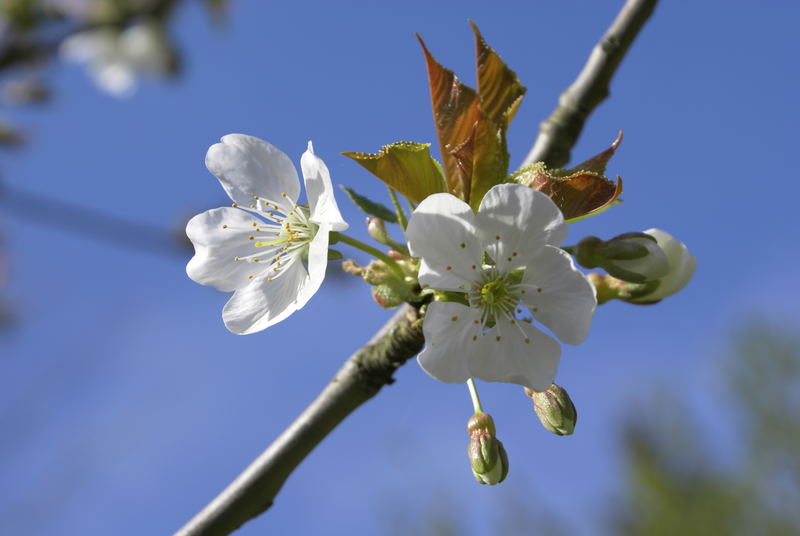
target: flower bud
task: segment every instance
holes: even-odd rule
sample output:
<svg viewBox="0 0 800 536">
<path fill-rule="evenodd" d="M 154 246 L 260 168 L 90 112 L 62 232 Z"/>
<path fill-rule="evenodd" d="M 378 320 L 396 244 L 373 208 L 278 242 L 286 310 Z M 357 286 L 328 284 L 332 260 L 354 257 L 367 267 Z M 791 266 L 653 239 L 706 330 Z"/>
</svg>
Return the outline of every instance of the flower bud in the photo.
<svg viewBox="0 0 800 536">
<path fill-rule="evenodd" d="M 385 222 L 381 219 L 376 217 L 368 216 L 366 219 L 368 233 L 373 239 L 382 244 L 387 245 L 392 241 L 385 226 Z"/>
<path fill-rule="evenodd" d="M 559 436 L 570 435 L 574 432 L 577 419 L 577 411 L 566 390 L 557 384 L 552 384 L 546 391 L 538 392 L 525 388 L 525 393 L 533 400 L 535 412 L 545 429 Z"/>
<path fill-rule="evenodd" d="M 601 267 L 611 275 L 624 281 L 636 283 L 644 283 L 658 279 L 667 275 L 669 269 L 666 255 L 659 246 L 655 238 L 645 233 L 625 233 L 607 241 L 603 241 L 595 237 L 586 237 L 579 242 L 574 251 L 578 263 L 587 268 Z"/>
<path fill-rule="evenodd" d="M 658 229 L 649 229 L 644 233 L 654 238 L 666 256 L 668 264 L 668 272 L 660 279 L 657 287 L 652 291 L 629 300 L 633 303 L 644 304 L 653 303 L 678 292 L 686 286 L 693 276 L 696 266 L 696 258 L 689 251 L 685 244 L 676 239 L 670 234 Z"/>
<path fill-rule="evenodd" d="M 476 413 L 470 418 L 467 428 L 470 435 L 470 441 L 468 447 L 468 454 L 474 478 L 478 483 L 483 484 L 495 485 L 503 481 L 507 475 L 509 466 L 507 454 L 502 444 L 495 436 L 495 428 L 491 416 L 485 413 Z"/>
</svg>

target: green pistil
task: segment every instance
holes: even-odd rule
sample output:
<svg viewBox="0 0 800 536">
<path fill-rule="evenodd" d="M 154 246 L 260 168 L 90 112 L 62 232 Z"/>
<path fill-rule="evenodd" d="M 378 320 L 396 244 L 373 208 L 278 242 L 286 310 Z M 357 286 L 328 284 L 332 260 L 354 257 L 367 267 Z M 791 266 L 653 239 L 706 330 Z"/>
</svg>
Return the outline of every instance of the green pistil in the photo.
<svg viewBox="0 0 800 536">
<path fill-rule="evenodd" d="M 495 270 L 487 270 L 484 274 L 481 281 L 476 283 L 469 297 L 470 306 L 481 309 L 483 323 L 494 322 L 499 316 L 512 317 L 520 296 L 515 293 L 516 287 L 510 280 L 510 276 L 498 274 Z"/>
</svg>

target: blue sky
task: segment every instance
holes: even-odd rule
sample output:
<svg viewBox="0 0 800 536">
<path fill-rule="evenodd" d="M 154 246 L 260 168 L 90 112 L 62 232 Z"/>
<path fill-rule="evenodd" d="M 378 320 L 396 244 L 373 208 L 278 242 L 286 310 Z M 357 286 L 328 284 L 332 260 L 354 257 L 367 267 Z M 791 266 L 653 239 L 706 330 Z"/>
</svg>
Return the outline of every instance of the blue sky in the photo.
<svg viewBox="0 0 800 536">
<path fill-rule="evenodd" d="M 592 535 L 624 481 L 618 433 L 623 416 L 658 384 L 705 410 L 708 421 L 727 421 L 714 370 L 730 336 L 754 314 L 796 329 L 798 241 L 792 220 L 800 190 L 794 175 L 798 119 L 798 6 L 792 2 L 663 2 L 620 68 L 609 99 L 593 115 L 573 153 L 576 162 L 607 147 L 621 127 L 626 137 L 608 172 L 625 178 L 624 204 L 571 227 L 569 242 L 659 226 L 686 242 L 698 258 L 696 278 L 683 293 L 654 307 L 638 308 L 614 302 L 599 309 L 588 341 L 564 352 L 558 380 L 569 389 L 581 415 L 574 437 L 558 438 L 543 431 L 519 387 L 480 384 L 482 398 L 511 457 L 511 474 L 500 487 L 475 485 L 467 464 L 465 423 L 472 409 L 465 386 L 436 383 L 411 362 L 397 373 L 397 382 L 346 420 L 297 470 L 266 515 L 244 527 L 240 534 L 389 533 L 398 516 L 413 519 L 441 507 L 471 527 L 465 534 L 487 534 L 506 500 L 545 505 L 568 517 L 579 532 Z M 308 404 L 338 368 L 391 314 L 372 305 L 367 286 L 343 276 L 330 278 L 304 310 L 263 333 L 242 337 L 226 332 L 219 315 L 227 295 L 192 283 L 183 272 L 188 255 L 136 251 L 65 232 L 41 213 L 22 218 L 0 204 L 0 219 L 11 264 L 8 294 L 18 313 L 17 326 L 0 337 L 0 532 L 6 534 L 171 534 L 228 483 Z M 339 152 L 371 151 L 396 140 L 435 142 L 422 55 L 413 34 L 419 31 L 435 57 L 474 84 L 471 18 L 529 89 L 508 135 L 513 167 L 521 162 L 534 139 L 538 122 L 548 114 L 614 16 L 621 2 L 402 2 L 233 3 L 228 24 L 216 29 L 197 5 L 180 10 L 171 29 L 184 55 L 184 76 L 173 82 L 145 82 L 133 99 L 120 101 L 99 93 L 77 65 L 57 65 L 50 74 L 58 95 L 50 107 L 9 114 L 27 127 L 32 143 L 22 151 L 0 155 L 0 174 L 9 185 L 170 230 L 195 213 L 227 203 L 222 190 L 202 164 L 207 147 L 229 132 L 243 132 L 269 140 L 298 162 L 309 138 L 328 165 L 334 182 L 383 200 L 384 186 Z M 361 214 L 343 196 L 338 199 L 354 235 L 366 240 Z M 723 424 L 713 440 L 721 459 L 731 456 L 730 433 Z"/>
</svg>

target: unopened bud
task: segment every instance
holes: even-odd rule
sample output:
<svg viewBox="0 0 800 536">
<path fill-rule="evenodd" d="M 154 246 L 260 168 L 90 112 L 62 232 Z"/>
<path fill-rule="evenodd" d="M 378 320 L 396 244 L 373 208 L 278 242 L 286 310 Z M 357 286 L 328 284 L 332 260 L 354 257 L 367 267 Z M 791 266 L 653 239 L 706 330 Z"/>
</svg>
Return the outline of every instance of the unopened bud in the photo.
<svg viewBox="0 0 800 536">
<path fill-rule="evenodd" d="M 525 393 L 533 400 L 535 412 L 545 429 L 559 436 L 570 435 L 574 432 L 577 419 L 577 411 L 566 390 L 557 384 L 552 384 L 546 391 L 538 392 L 525 388 Z"/>
<path fill-rule="evenodd" d="M 495 427 L 491 415 L 484 413 L 476 413 L 470 419 L 467 426 L 470 437 L 468 448 L 468 454 L 474 478 L 478 483 L 483 484 L 495 485 L 503 481 L 507 475 L 509 466 L 507 454 L 502 444 L 495 436 Z"/>
<path fill-rule="evenodd" d="M 686 286 L 693 276 L 696 266 L 696 258 L 689 252 L 688 247 L 668 233 L 658 229 L 650 229 L 644 232 L 654 238 L 666 256 L 668 264 L 668 272 L 660 279 L 657 287 L 652 291 L 636 297 L 630 300 L 632 303 L 645 304 L 653 303 L 678 292 Z"/>
<path fill-rule="evenodd" d="M 578 263 L 587 268 L 601 267 L 611 275 L 622 280 L 635 283 L 644 283 L 664 277 L 668 272 L 668 264 L 666 255 L 659 246 L 655 238 L 645 233 L 625 233 L 606 241 L 591 236 L 582 239 L 574 249 L 574 253 Z"/>
<path fill-rule="evenodd" d="M 385 226 L 385 222 L 381 219 L 376 217 L 368 216 L 366 219 L 367 229 L 369 234 L 373 239 L 382 244 L 387 245 L 392 241 Z"/>
</svg>

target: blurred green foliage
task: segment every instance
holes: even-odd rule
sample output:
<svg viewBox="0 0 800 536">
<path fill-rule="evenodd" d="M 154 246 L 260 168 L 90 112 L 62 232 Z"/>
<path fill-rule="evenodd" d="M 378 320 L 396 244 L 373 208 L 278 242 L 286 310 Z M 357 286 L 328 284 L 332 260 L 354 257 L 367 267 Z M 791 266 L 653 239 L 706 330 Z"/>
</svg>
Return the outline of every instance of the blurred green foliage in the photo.
<svg viewBox="0 0 800 536">
<path fill-rule="evenodd" d="M 624 438 L 628 467 L 627 499 L 612 521 L 612 534 L 649 536 L 672 535 L 800 535 L 800 383 L 800 341 L 797 336 L 759 322 L 751 322 L 737 335 L 730 353 L 721 361 L 720 372 L 730 399 L 730 408 L 736 417 L 733 462 L 724 465 L 709 444 L 710 434 L 705 431 L 678 392 L 665 393 L 661 403 L 635 415 L 625 428 Z"/>
</svg>

